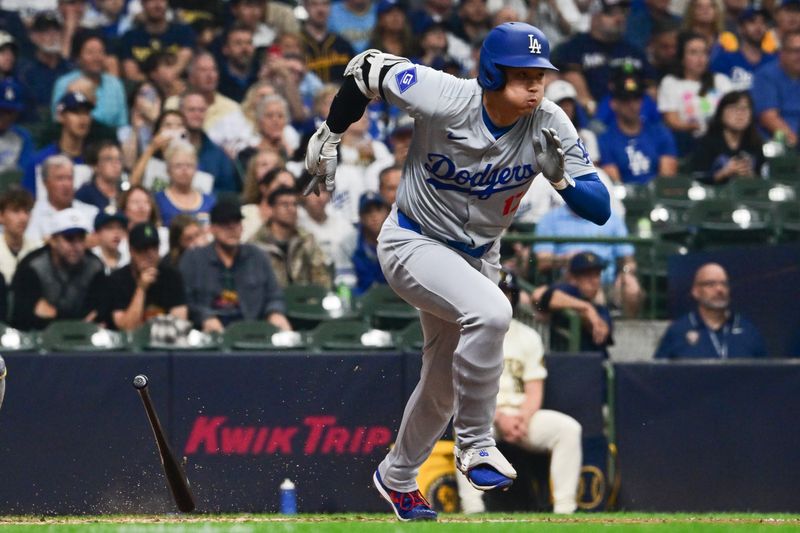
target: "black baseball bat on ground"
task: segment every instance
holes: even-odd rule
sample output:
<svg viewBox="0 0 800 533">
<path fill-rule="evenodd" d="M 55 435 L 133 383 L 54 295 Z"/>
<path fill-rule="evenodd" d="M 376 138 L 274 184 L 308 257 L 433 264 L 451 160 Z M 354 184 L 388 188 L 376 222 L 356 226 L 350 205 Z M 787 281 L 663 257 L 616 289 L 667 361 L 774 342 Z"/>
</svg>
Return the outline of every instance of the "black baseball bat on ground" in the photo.
<svg viewBox="0 0 800 533">
<path fill-rule="evenodd" d="M 187 513 L 195 510 L 195 501 L 190 489 L 188 480 L 183 470 L 174 455 L 168 443 L 149 394 L 148 388 L 148 379 L 145 375 L 141 374 L 134 377 L 133 385 L 137 390 L 141 398 L 148 418 L 155 437 L 161 461 L 166 477 L 168 487 L 180 511 Z"/>
</svg>

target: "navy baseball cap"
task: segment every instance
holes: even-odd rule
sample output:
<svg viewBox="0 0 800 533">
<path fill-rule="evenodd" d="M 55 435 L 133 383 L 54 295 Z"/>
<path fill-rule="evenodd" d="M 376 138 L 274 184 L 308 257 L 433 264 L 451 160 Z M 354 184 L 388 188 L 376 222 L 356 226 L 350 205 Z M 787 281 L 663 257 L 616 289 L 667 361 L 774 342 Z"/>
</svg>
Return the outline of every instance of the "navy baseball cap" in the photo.
<svg viewBox="0 0 800 533">
<path fill-rule="evenodd" d="M 388 207 L 390 206 L 383 197 L 378 193 L 374 191 L 367 191 L 360 196 L 359 203 L 359 210 L 358 208 L 359 215 L 364 214 L 371 206 Z"/>
<path fill-rule="evenodd" d="M 602 270 L 607 266 L 607 262 L 595 253 L 586 251 L 578 253 L 571 258 L 569 264 L 569 272 L 574 274 L 592 271 L 598 271 Z"/>
<path fill-rule="evenodd" d="M 3 109 L 20 112 L 24 109 L 24 100 L 21 85 L 11 78 L 6 78 L 0 82 L 0 109 Z"/>
<path fill-rule="evenodd" d="M 741 12 L 737 18 L 739 23 L 745 22 L 751 20 L 757 16 L 761 16 L 766 19 L 770 18 L 766 10 L 750 5 Z M 797 3 L 800 5 L 800 2 Z"/>
<path fill-rule="evenodd" d="M 88 98 L 88 97 L 81 92 L 77 91 L 72 91 L 64 94 L 60 99 L 57 105 L 57 111 L 62 112 L 73 112 L 81 110 L 86 110 L 90 111 L 94 109 L 94 105 Z"/>
<path fill-rule="evenodd" d="M 800 0 L 784 0 L 779 4 L 779 9 L 784 8 L 795 10 L 800 10 Z"/>
<path fill-rule="evenodd" d="M 226 224 L 240 221 L 244 218 L 241 212 L 241 207 L 238 202 L 231 200 L 220 200 L 214 205 L 210 211 L 210 224 Z"/>
<path fill-rule="evenodd" d="M 98 231 L 107 225 L 113 222 L 118 222 L 127 228 L 128 220 L 126 216 L 121 211 L 108 212 L 104 211 L 100 211 L 95 218 L 94 223 L 94 230 Z"/>
<path fill-rule="evenodd" d="M 612 81 L 611 88 L 611 94 L 613 98 L 620 100 L 631 100 L 643 98 L 644 93 L 644 88 L 641 79 L 635 75 L 622 75 L 617 77 Z"/>
<path fill-rule="evenodd" d="M 382 0 L 378 3 L 376 11 L 378 16 L 379 16 L 393 9 L 397 9 L 402 10 L 402 7 L 397 0 Z"/>
<path fill-rule="evenodd" d="M 45 31 L 49 29 L 61 29 L 63 25 L 58 15 L 55 11 L 42 11 L 35 15 L 31 27 L 31 31 Z"/>
<path fill-rule="evenodd" d="M 154 224 L 150 223 L 141 223 L 136 225 L 130 230 L 128 238 L 129 240 L 129 245 L 131 249 L 140 251 L 152 248 L 158 248 L 160 245 L 158 230 Z"/>
</svg>

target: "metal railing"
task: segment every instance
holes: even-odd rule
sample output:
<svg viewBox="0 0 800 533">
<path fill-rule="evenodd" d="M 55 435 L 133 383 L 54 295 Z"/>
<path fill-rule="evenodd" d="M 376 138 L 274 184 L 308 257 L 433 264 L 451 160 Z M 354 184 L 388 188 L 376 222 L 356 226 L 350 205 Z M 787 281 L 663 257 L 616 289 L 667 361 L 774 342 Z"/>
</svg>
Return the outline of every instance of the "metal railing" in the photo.
<svg viewBox="0 0 800 533">
<path fill-rule="evenodd" d="M 630 244 L 635 247 L 646 246 L 650 255 L 651 265 L 656 264 L 656 247 L 660 241 L 655 237 L 641 237 L 637 236 L 617 237 L 558 236 L 544 236 L 531 233 L 509 232 L 502 237 L 503 241 L 531 244 L 542 242 L 558 244 L 572 243 L 589 244 Z M 649 268 L 644 274 L 648 279 L 645 285 L 647 292 L 647 318 L 653 319 L 658 318 L 657 272 L 653 268 Z"/>
</svg>

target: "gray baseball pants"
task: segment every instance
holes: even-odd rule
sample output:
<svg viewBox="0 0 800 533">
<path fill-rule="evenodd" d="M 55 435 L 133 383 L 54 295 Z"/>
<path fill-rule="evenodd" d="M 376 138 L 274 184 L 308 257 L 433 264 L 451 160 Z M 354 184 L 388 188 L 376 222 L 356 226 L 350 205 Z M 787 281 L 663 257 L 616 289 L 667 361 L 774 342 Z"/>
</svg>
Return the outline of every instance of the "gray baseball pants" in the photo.
<svg viewBox="0 0 800 533">
<path fill-rule="evenodd" d="M 512 317 L 511 304 L 496 284 L 499 278 L 499 244 L 495 244 L 482 259 L 472 258 L 439 241 L 398 226 L 394 208 L 379 235 L 378 257 L 387 281 L 397 294 L 419 309 L 424 338 L 420 379 L 405 408 L 395 445 L 378 467 L 385 486 L 397 491 L 408 492 L 418 489 L 416 479 L 420 466 L 428 457 L 452 417 L 457 445 L 462 449 L 490 447 L 496 445 L 491 432 L 503 362 L 502 344 Z"/>
</svg>

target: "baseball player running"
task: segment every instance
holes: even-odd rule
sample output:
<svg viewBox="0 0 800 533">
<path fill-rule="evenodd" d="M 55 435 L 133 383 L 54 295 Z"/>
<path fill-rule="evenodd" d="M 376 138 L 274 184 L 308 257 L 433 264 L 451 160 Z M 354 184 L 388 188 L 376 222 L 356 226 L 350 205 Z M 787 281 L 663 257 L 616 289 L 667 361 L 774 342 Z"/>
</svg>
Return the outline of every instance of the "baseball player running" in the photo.
<svg viewBox="0 0 800 533">
<path fill-rule="evenodd" d="M 328 118 L 309 140 L 305 164 L 314 177 L 303 191 L 308 194 L 324 183 L 328 191 L 333 189 L 340 135 L 361 116 L 370 100 L 378 97 L 406 111 L 415 121 L 415 129 L 396 203 L 379 236 L 378 256 L 387 281 L 400 296 L 419 309 L 425 339 L 420 380 L 407 403 L 395 445 L 372 476 L 377 490 L 391 505 L 399 520 L 435 520 L 437 515 L 419 491 L 415 476 L 453 417 L 456 464 L 475 488 L 484 491 L 509 487 L 517 475 L 513 467 L 497 450 L 491 431 L 503 360 L 502 344 L 513 314 L 508 300 L 498 287 L 500 238 L 533 179 L 541 172 L 576 213 L 600 225 L 610 216 L 609 196 L 571 122 L 557 105 L 542 98 L 545 70 L 556 70 L 549 60 L 549 41 L 537 27 L 515 21 L 497 26 L 487 35 L 480 53 L 478 79 L 463 79 L 372 49 L 355 56 L 346 67 L 345 80 L 332 104 Z"/>
</svg>

